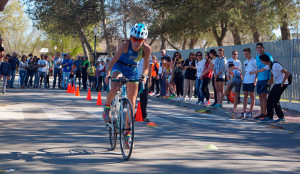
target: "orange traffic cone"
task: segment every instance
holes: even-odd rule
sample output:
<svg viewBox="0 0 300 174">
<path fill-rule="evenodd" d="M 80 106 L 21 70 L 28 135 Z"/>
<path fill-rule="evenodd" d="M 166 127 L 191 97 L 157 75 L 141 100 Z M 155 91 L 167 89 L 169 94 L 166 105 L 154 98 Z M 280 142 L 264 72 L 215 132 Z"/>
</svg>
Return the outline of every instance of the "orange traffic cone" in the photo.
<svg viewBox="0 0 300 174">
<path fill-rule="evenodd" d="M 86 100 L 92 100 L 91 97 L 91 93 L 90 88 L 89 88 Z"/>
<path fill-rule="evenodd" d="M 101 92 L 99 90 L 98 97 L 96 105 L 102 105 L 101 94 Z"/>
<path fill-rule="evenodd" d="M 150 122 L 146 125 L 149 127 L 153 127 L 157 126 L 154 122 Z"/>
<path fill-rule="evenodd" d="M 143 120 L 141 108 L 141 105 L 139 101 L 138 104 L 137 111 L 135 117 L 136 122 L 142 122 Z"/>
<path fill-rule="evenodd" d="M 78 85 L 75 93 L 75 96 L 80 96 L 79 86 Z"/>
<path fill-rule="evenodd" d="M 71 93 L 71 84 L 69 83 L 67 88 L 67 92 L 65 93 Z"/>
<path fill-rule="evenodd" d="M 75 91 L 75 85 L 73 83 L 73 86 L 71 90 L 71 94 L 72 92 L 74 95 Z"/>
</svg>

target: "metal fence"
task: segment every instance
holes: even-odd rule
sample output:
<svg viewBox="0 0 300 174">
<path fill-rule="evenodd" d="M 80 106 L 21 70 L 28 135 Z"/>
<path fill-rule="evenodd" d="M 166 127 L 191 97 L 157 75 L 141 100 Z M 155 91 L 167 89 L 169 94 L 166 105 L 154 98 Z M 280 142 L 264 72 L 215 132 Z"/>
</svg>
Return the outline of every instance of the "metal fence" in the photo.
<svg viewBox="0 0 300 174">
<path fill-rule="evenodd" d="M 266 52 L 270 53 L 273 57 L 274 60 L 280 62 L 284 67 L 286 69 L 292 74 L 293 78 L 292 84 L 285 91 L 282 96 L 282 99 L 288 99 L 290 103 L 293 99 L 293 101 L 300 101 L 300 43 L 300 39 L 295 39 L 291 40 L 287 40 L 270 42 L 263 42 L 264 47 Z M 182 50 L 178 50 L 182 55 L 183 59 L 187 59 L 190 52 L 195 52 L 200 51 L 204 53 L 206 50 L 222 48 L 224 49 L 227 59 L 231 57 L 231 52 L 235 50 L 238 51 L 239 55 L 238 59 L 243 63 L 245 59 L 243 55 L 243 49 L 247 47 L 251 49 L 253 58 L 258 54 L 256 51 L 256 42 L 251 44 L 238 45 L 218 47 L 213 47 L 197 49 Z M 172 57 L 177 50 L 168 50 L 166 53 Z M 161 56 L 160 52 L 154 52 L 153 54 L 159 58 Z"/>
</svg>

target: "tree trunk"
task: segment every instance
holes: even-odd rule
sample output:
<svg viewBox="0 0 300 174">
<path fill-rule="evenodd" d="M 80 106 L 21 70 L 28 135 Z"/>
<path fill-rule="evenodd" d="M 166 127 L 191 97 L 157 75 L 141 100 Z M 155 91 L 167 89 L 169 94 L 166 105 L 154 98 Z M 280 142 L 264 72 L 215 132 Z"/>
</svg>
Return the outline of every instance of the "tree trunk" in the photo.
<svg viewBox="0 0 300 174">
<path fill-rule="evenodd" d="M 149 44 L 150 46 L 154 43 L 157 38 L 157 34 L 151 41 Z"/>
<path fill-rule="evenodd" d="M 212 25 L 212 31 L 215 38 L 218 46 L 223 46 L 223 41 L 226 35 L 226 33 L 228 29 L 227 23 L 225 22 L 221 22 L 221 32 L 220 37 L 217 32 L 217 27 L 214 25 Z"/>
<path fill-rule="evenodd" d="M 186 37 L 184 37 L 182 46 L 182 50 L 185 50 L 186 48 L 187 41 Z"/>
<path fill-rule="evenodd" d="M 165 39 L 169 45 L 173 48 L 177 50 L 179 50 L 179 48 L 178 48 L 170 42 L 167 38 L 166 36 Z"/>
<path fill-rule="evenodd" d="M 161 35 L 161 46 L 160 50 L 165 49 L 166 49 L 166 39 L 163 35 L 162 33 Z"/>
<path fill-rule="evenodd" d="M 198 38 L 191 38 L 189 45 L 189 49 L 194 49 L 195 46 L 198 40 Z"/>
<path fill-rule="evenodd" d="M 237 27 L 234 27 L 234 29 L 230 30 L 233 36 L 235 46 L 236 45 L 241 45 L 242 43 L 240 35 L 240 32 Z"/>
<path fill-rule="evenodd" d="M 103 29 L 104 31 L 104 35 L 106 43 L 108 55 L 110 57 L 112 57 L 112 54 L 110 44 L 109 38 L 107 30 L 106 21 L 106 16 L 105 11 L 104 0 L 99 1 L 101 2 L 101 7 L 102 17 L 101 21 L 102 20 Z"/>
<path fill-rule="evenodd" d="M 260 42 L 260 34 L 256 27 L 255 27 L 250 30 L 252 30 L 252 34 L 254 43 Z"/>
<path fill-rule="evenodd" d="M 287 40 L 291 39 L 290 32 L 288 26 L 288 16 L 286 12 L 283 16 L 282 14 L 281 20 L 280 31 L 281 29 L 282 40 Z"/>
<path fill-rule="evenodd" d="M 89 60 L 92 60 L 92 58 L 91 58 L 87 48 L 86 45 L 84 37 L 85 37 L 83 32 L 82 29 L 79 29 L 78 32 L 78 36 L 81 42 L 81 43 L 85 56 L 88 57 Z"/>
</svg>

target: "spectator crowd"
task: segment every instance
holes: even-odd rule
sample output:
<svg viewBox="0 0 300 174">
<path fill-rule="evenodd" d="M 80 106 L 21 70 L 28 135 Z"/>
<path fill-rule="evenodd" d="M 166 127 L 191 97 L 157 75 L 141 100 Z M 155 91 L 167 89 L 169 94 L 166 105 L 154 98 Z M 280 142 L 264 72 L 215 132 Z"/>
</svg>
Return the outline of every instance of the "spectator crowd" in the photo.
<svg viewBox="0 0 300 174">
<path fill-rule="evenodd" d="M 205 53 L 199 52 L 190 52 L 186 61 L 179 52 L 175 52 L 172 57 L 166 54 L 166 50 L 161 50 L 161 57 L 152 56 L 151 73 L 151 85 L 149 91 L 149 95 L 177 101 L 182 101 L 191 102 L 192 97 L 198 98 L 195 104 L 205 106 L 210 106 L 215 108 L 219 108 L 223 107 L 224 98 L 233 103 L 233 106 L 231 118 L 233 119 L 237 116 L 241 118 L 252 118 L 260 120 L 262 122 L 284 122 L 285 120 L 280 104 L 280 99 L 281 95 L 291 82 L 291 74 L 278 62 L 274 61 L 271 55 L 265 52 L 264 47 L 262 43 L 256 43 L 256 50 L 258 54 L 255 58 L 251 56 L 251 48 L 244 48 L 242 53 L 246 60 L 242 63 L 238 58 L 239 54 L 238 51 L 232 51 L 232 57 L 228 59 L 224 56 L 224 49 L 220 48 L 218 50 L 212 49 Z M 255 104 L 255 87 L 260 101 L 261 115 L 253 117 L 253 108 Z M 240 102 L 240 92 L 242 89 L 244 93 L 243 104 L 243 113 L 236 113 L 237 106 Z M 209 88 L 210 83 L 212 85 L 214 102 L 211 103 Z M 279 120 L 273 120 L 274 112 L 274 108 Z M 250 107 L 247 112 L 248 96 L 250 96 Z M 272 83 L 275 83 L 271 89 Z"/>
<path fill-rule="evenodd" d="M 159 97 L 170 100 L 191 102 L 193 97 L 197 98 L 197 102 L 194 104 L 219 108 L 223 107 L 224 98 L 233 103 L 233 108 L 231 118 L 234 119 L 237 115 L 236 110 L 237 106 L 240 102 L 240 92 L 242 89 L 244 93 L 243 106 L 243 112 L 237 114 L 242 118 L 249 118 L 253 117 L 252 112 L 255 104 L 255 87 L 260 101 L 261 115 L 254 117 L 264 122 L 273 122 L 274 109 L 279 119 L 274 122 L 281 122 L 285 121 L 283 112 L 280 106 L 280 99 L 281 95 L 291 82 L 291 76 L 279 62 L 274 61 L 271 55 L 265 51 L 262 43 L 257 43 L 256 48 L 258 55 L 256 58 L 252 57 L 250 48 L 245 48 L 242 54 L 246 59 L 243 63 L 238 59 L 239 53 L 236 51 L 232 51 L 232 57 L 228 59 L 224 56 L 224 51 L 221 47 L 218 50 L 212 49 L 205 53 L 199 52 L 190 52 L 188 58 L 184 59 L 179 51 L 175 52 L 172 57 L 166 54 L 166 50 L 161 50 L 161 57 L 152 56 L 149 75 L 145 90 L 141 95 L 141 103 L 144 120 L 146 117 L 147 95 Z M 21 88 L 59 88 L 63 90 L 67 89 L 68 84 L 79 84 L 79 88 L 86 90 L 88 87 L 93 91 L 106 91 L 107 86 L 104 81 L 106 74 L 106 70 L 109 60 L 99 59 L 95 63 L 89 61 L 87 57 L 76 56 L 76 60 L 71 58 L 70 54 L 62 54 L 58 51 L 54 57 L 41 54 L 39 58 L 31 54 L 22 56 L 20 60 L 15 52 L 11 54 L 4 55 L 4 49 L 1 45 L 0 52 L 0 78 L 2 89 L 2 93 L 5 94 L 7 88 L 15 88 L 14 84 L 16 74 L 19 73 L 18 86 Z M 209 85 L 213 86 L 213 103 L 210 96 Z M 53 83 L 50 87 L 49 76 L 53 76 Z M 250 107 L 247 111 L 248 97 L 250 96 Z M 270 89 L 273 82 L 276 84 Z"/>
</svg>

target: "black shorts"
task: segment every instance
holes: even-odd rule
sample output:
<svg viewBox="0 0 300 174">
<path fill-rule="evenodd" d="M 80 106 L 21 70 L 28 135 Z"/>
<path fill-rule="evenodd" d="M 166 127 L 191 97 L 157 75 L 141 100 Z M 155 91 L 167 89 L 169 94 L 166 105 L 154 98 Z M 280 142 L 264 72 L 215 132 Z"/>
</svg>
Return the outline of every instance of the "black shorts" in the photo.
<svg viewBox="0 0 300 174">
<path fill-rule="evenodd" d="M 255 87 L 254 83 L 249 83 L 251 84 L 243 84 L 243 91 L 252 92 L 254 92 Z"/>
<path fill-rule="evenodd" d="M 217 77 L 216 82 L 225 82 L 225 78 L 218 78 Z"/>
</svg>

